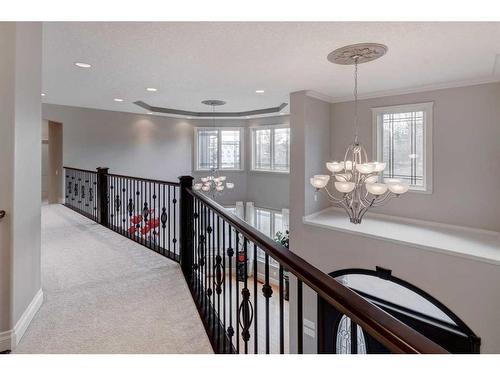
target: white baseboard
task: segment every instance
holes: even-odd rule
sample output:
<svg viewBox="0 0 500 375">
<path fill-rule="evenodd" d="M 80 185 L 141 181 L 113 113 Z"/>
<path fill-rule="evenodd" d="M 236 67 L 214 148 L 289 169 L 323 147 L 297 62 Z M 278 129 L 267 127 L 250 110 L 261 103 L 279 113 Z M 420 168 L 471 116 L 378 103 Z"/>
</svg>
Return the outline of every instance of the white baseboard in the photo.
<svg viewBox="0 0 500 375">
<path fill-rule="evenodd" d="M 0 332 L 0 351 L 13 350 L 17 345 L 20 341 L 30 324 L 33 318 L 38 311 L 41 306 L 43 302 L 43 292 L 41 288 L 36 294 L 12 330 Z"/>
</svg>

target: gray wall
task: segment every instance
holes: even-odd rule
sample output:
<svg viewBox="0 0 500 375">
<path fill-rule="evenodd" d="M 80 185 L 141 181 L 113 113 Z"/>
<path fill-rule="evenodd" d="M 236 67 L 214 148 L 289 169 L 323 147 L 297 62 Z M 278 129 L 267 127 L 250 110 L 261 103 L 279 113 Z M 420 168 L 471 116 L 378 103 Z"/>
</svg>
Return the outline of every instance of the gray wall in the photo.
<svg viewBox="0 0 500 375">
<path fill-rule="evenodd" d="M 293 251 L 326 273 L 345 268 L 358 268 L 373 269 L 377 266 L 391 269 L 394 275 L 420 287 L 443 303 L 460 317 L 482 340 L 481 351 L 485 353 L 500 353 L 500 326 L 496 323 L 500 307 L 500 267 L 489 263 L 424 250 L 414 247 L 306 225 L 302 221 L 303 216 L 327 207 L 327 201 L 313 201 L 313 189 L 309 184 L 309 176 L 325 172 L 324 163 L 330 155 L 339 158 L 347 144 L 351 142 L 352 104 L 330 104 L 311 98 L 300 92 L 291 95 L 291 128 L 294 135 L 292 145 L 292 170 L 290 178 L 290 217 L 291 233 L 290 246 Z M 415 218 L 420 218 L 498 230 L 499 206 L 494 193 L 500 191 L 498 184 L 499 138 L 500 120 L 498 109 L 500 101 L 499 84 L 492 84 L 362 101 L 360 123 L 369 125 L 361 128 L 361 138 L 371 152 L 371 119 L 369 107 L 435 100 L 434 137 L 434 194 L 403 197 L 382 212 Z M 304 318 L 316 322 L 317 318 L 316 295 L 306 288 L 304 295 Z M 317 345 L 315 340 L 304 336 L 304 352 L 315 352 Z M 488 185 L 475 188 L 466 181 L 464 187 L 455 186 L 471 177 Z M 296 324 L 296 315 L 292 308 L 290 317 L 292 341 Z M 330 107 L 331 120 L 324 119 Z M 322 139 L 330 136 L 332 141 L 325 143 Z M 295 298 L 295 291 L 291 290 L 291 299 Z"/>
<path fill-rule="evenodd" d="M 178 176 L 191 173 L 192 126 L 184 119 L 175 119 L 157 116 L 139 115 L 109 111 L 44 104 L 43 109 L 43 118 L 52 121 L 63 123 L 63 159 L 64 165 L 86 169 L 94 169 L 99 166 L 109 167 L 112 173 L 133 175 L 149 178 L 176 181 Z"/>
<path fill-rule="evenodd" d="M 500 231 L 500 200 L 494 198 L 500 191 L 500 176 L 495 171 L 500 170 L 500 83 L 481 85 L 364 100 L 359 102 L 359 124 L 360 140 L 365 146 L 369 155 L 374 155 L 372 148 L 372 119 L 371 108 L 396 105 L 426 102 L 434 102 L 433 141 L 433 191 L 430 195 L 410 191 L 399 199 L 391 201 L 385 206 L 372 211 L 386 214 Z M 352 142 L 353 102 L 332 104 L 331 139 L 331 157 L 338 160 L 343 159 L 346 146 Z M 322 173 L 327 171 L 323 165 Z"/>
<path fill-rule="evenodd" d="M 0 48 L 2 55 L 0 62 L 0 121 L 2 125 L 0 129 L 0 207 L 7 213 L 5 218 L 0 221 L 0 332 L 12 329 L 25 311 L 41 287 L 40 265 L 41 169 L 41 107 L 40 103 L 41 83 L 41 55 L 42 27 L 41 23 L 0 23 Z"/>
<path fill-rule="evenodd" d="M 99 166 L 108 166 L 113 173 L 177 181 L 178 176 L 191 173 L 196 179 L 206 174 L 201 172 L 194 172 L 193 155 L 194 127 L 214 126 L 212 119 L 179 119 L 160 116 L 139 115 L 127 113 L 54 105 L 50 104 L 43 104 L 43 119 L 63 123 L 63 155 L 64 165 L 86 169 L 93 169 Z M 223 204 L 233 204 L 237 201 L 253 201 L 259 206 L 279 209 L 288 207 L 288 175 L 250 171 L 250 129 L 245 130 L 245 171 L 223 172 L 236 186 L 234 190 L 225 192 L 218 200 Z M 288 123 L 288 116 L 273 117 L 249 120 L 231 119 L 216 120 L 216 126 L 241 127 Z"/>
</svg>

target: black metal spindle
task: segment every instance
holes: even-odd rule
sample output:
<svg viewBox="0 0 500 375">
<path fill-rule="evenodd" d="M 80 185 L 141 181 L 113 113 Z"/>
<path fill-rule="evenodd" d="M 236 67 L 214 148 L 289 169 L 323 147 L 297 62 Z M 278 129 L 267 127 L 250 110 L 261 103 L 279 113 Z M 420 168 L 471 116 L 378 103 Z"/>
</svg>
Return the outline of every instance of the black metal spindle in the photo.
<svg viewBox="0 0 500 375">
<path fill-rule="evenodd" d="M 357 354 L 357 324 L 351 320 L 350 321 L 350 327 L 351 345 L 350 350 L 351 354 Z"/>
<path fill-rule="evenodd" d="M 283 267 L 280 263 L 279 268 L 279 318 L 280 340 L 280 354 L 284 354 L 284 272 Z"/>
<path fill-rule="evenodd" d="M 254 353 L 258 355 L 258 343 L 259 339 L 258 334 L 258 286 L 257 286 L 258 273 L 257 250 L 257 246 L 255 243 L 253 246 L 253 283 L 254 305 L 254 310 L 255 314 L 254 321 Z"/>
<path fill-rule="evenodd" d="M 230 341 L 230 346 L 233 347 L 233 339 L 234 331 L 232 315 L 233 315 L 232 298 L 232 266 L 234 251 L 232 244 L 232 229 L 231 224 L 228 223 L 228 244 L 229 246 L 227 250 L 228 261 L 229 265 L 229 273 L 228 277 L 229 283 L 229 326 L 227 329 L 227 333 Z"/>
<path fill-rule="evenodd" d="M 297 350 L 298 354 L 303 354 L 303 289 L 303 285 L 301 280 L 297 278 L 297 339 L 298 341 L 297 346 Z"/>
<path fill-rule="evenodd" d="M 226 275 L 226 265 L 225 244 L 226 244 L 225 237 L 225 220 L 222 220 L 222 260 L 223 282 L 223 324 L 224 330 L 226 330 Z M 226 333 L 224 332 L 223 339 L 223 341 L 224 353 L 228 352 L 226 350 L 227 343 L 226 338 Z"/>
<path fill-rule="evenodd" d="M 239 237 L 239 233 L 235 229 L 235 235 L 236 263 L 235 272 L 236 276 L 235 289 L 235 295 L 236 319 L 235 324 L 236 322 L 236 349 L 237 353 L 240 353 L 240 327 L 238 323 L 238 318 L 239 296 L 239 291 L 240 283 L 239 279 L 240 269 L 240 256 Z"/>
<path fill-rule="evenodd" d="M 264 263 L 265 271 L 264 269 L 265 275 L 265 283 L 262 289 L 263 295 L 265 298 L 265 330 L 266 334 L 265 339 L 266 350 L 266 354 L 270 354 L 270 326 L 269 305 L 270 299 L 273 293 L 269 278 L 269 256 L 266 252 L 265 257 L 265 265 Z"/>
</svg>

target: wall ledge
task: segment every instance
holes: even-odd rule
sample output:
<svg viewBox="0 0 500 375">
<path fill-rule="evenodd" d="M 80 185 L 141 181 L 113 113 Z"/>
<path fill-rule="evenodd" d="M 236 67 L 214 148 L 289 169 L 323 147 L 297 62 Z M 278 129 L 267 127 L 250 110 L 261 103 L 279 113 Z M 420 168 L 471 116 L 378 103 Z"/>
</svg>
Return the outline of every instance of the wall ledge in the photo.
<svg viewBox="0 0 500 375">
<path fill-rule="evenodd" d="M 357 225 L 350 223 L 342 209 L 330 207 L 321 211 L 303 217 L 303 223 L 309 225 L 322 228 L 404 245 L 428 251 L 436 252 L 500 266 L 500 233 L 486 230 L 399 217 L 370 213 L 365 216 L 362 223 Z"/>
</svg>

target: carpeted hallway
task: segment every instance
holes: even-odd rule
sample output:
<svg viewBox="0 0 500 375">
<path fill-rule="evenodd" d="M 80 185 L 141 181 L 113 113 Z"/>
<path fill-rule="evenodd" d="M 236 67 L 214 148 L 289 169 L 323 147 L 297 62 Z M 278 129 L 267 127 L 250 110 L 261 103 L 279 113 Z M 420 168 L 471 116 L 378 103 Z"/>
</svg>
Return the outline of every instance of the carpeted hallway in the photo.
<svg viewBox="0 0 500 375">
<path fill-rule="evenodd" d="M 178 264 L 159 255 L 99 225 L 61 205 L 49 205 L 42 208 L 42 283 L 44 294 L 44 302 L 14 353 L 212 353 L 212 349 Z"/>
</svg>

